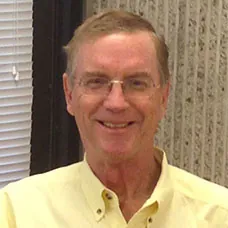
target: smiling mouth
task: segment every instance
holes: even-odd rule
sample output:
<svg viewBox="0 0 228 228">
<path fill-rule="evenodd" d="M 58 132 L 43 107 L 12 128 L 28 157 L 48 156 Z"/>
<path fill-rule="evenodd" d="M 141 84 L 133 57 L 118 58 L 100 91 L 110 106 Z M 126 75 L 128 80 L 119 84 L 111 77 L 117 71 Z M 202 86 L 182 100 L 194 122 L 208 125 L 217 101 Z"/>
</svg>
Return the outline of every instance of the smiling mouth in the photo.
<svg viewBox="0 0 228 228">
<path fill-rule="evenodd" d="M 108 128 L 115 129 L 125 128 L 133 124 L 133 122 L 129 122 L 125 123 L 117 124 L 109 122 L 98 121 L 99 123 Z"/>
</svg>

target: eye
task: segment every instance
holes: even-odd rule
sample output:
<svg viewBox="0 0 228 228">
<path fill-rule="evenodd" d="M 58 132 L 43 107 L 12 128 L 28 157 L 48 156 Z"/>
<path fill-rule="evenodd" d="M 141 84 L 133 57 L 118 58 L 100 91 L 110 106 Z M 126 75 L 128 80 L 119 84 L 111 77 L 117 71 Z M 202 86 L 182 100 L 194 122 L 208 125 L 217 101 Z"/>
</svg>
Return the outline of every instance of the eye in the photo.
<svg viewBox="0 0 228 228">
<path fill-rule="evenodd" d="M 132 78 L 127 80 L 127 85 L 130 89 L 139 90 L 144 90 L 150 87 L 149 81 L 143 78 Z"/>
<path fill-rule="evenodd" d="M 107 79 L 103 77 L 91 77 L 84 79 L 83 82 L 84 87 L 92 89 L 98 89 L 103 87 L 107 85 L 108 83 L 108 79 Z"/>
</svg>

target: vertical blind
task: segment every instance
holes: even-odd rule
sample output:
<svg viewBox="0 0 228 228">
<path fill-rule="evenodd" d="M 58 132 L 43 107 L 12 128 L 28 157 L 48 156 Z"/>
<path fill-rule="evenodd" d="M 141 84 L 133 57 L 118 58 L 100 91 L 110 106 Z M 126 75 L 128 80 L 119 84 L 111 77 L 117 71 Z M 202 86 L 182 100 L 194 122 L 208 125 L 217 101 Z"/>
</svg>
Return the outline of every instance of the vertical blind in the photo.
<svg viewBox="0 0 228 228">
<path fill-rule="evenodd" d="M 31 124 L 32 87 L 32 34 L 33 30 L 32 25 L 32 0 L 0 0 L 0 188 L 1 188 L 10 182 L 18 180 L 29 175 L 30 159 L 30 146 Z"/>
</svg>

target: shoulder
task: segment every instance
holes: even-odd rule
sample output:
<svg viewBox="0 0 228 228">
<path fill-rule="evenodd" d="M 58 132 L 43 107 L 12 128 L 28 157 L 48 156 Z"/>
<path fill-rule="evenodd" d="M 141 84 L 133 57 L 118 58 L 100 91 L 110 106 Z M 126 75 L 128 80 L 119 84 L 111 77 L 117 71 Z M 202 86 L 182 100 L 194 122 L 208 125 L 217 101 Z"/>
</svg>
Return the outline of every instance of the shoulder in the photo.
<svg viewBox="0 0 228 228">
<path fill-rule="evenodd" d="M 88 211 L 85 197 L 81 187 L 81 170 L 82 162 L 61 168 L 42 174 L 32 176 L 17 182 L 12 183 L 0 190 L 0 227 L 16 227 L 11 225 L 11 223 L 21 224 L 17 227 L 58 227 L 59 217 L 67 219 L 65 221 L 69 223 L 78 218 L 82 219 L 81 210 L 83 210 L 83 213 Z"/>
<path fill-rule="evenodd" d="M 187 197 L 202 203 L 203 204 L 217 205 L 218 206 L 228 211 L 228 201 L 226 200 L 228 197 L 228 189 L 224 187 L 206 180 L 181 169 L 170 165 L 169 168 L 171 177 L 173 181 L 175 190 L 179 192 Z"/>
<path fill-rule="evenodd" d="M 61 188 L 65 188 L 66 186 L 71 185 L 74 183 L 74 187 L 78 184 L 80 177 L 79 172 L 81 164 L 81 162 L 75 164 L 64 167 L 59 168 L 42 174 L 39 174 L 25 178 L 24 179 L 10 184 L 1 190 L 1 191 L 6 193 L 11 197 L 22 194 L 25 195 L 27 192 L 27 196 L 31 195 L 31 191 L 33 191 L 33 194 L 38 193 L 47 193 L 52 191 L 53 189 L 55 192 L 61 190 Z"/>
</svg>

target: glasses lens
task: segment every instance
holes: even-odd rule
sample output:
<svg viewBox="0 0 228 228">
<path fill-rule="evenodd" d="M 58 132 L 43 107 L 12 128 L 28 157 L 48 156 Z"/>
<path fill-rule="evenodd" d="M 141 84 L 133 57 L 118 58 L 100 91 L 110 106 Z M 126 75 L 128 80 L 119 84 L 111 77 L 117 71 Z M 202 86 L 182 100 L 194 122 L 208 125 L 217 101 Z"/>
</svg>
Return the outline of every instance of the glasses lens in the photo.
<svg viewBox="0 0 228 228">
<path fill-rule="evenodd" d="M 144 98 L 152 96 L 155 87 L 154 86 L 153 82 L 150 78 L 146 77 L 131 77 L 133 78 L 128 78 L 124 81 L 125 93 L 126 96 L 136 98 Z"/>
<path fill-rule="evenodd" d="M 83 88 L 85 92 L 85 93 L 90 94 L 94 94 L 94 95 L 98 94 L 102 94 L 106 93 L 106 92 L 108 88 L 109 80 L 107 78 L 103 77 L 96 76 L 92 76 L 90 77 L 85 77 L 81 79 L 80 84 Z"/>
</svg>

